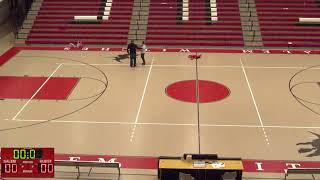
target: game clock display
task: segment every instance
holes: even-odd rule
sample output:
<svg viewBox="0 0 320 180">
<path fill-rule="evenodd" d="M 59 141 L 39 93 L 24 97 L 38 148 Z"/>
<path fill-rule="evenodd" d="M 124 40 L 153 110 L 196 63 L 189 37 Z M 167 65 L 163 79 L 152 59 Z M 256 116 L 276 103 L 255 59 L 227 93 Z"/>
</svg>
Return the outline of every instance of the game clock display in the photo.
<svg viewBox="0 0 320 180">
<path fill-rule="evenodd" d="M 1 178 L 17 178 L 21 177 L 26 178 L 54 178 L 54 148 L 1 148 L 1 161 L 0 159 L 1 167 Z"/>
</svg>

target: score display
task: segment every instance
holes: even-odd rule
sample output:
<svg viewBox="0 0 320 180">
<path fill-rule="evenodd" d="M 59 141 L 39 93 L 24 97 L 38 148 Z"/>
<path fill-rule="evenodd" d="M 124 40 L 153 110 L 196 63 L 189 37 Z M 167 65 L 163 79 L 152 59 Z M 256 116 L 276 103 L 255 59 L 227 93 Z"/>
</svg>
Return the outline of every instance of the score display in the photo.
<svg viewBox="0 0 320 180">
<path fill-rule="evenodd" d="M 17 178 L 21 177 L 26 178 L 54 178 L 54 148 L 1 148 L 1 158 L 0 162 L 1 166 L 1 178 Z"/>
</svg>

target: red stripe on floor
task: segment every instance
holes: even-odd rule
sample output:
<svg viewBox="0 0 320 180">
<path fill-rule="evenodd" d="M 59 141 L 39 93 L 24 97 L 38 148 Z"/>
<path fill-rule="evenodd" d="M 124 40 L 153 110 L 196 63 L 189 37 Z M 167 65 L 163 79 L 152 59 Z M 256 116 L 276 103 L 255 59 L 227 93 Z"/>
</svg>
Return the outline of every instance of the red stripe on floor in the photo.
<svg viewBox="0 0 320 180">
<path fill-rule="evenodd" d="M 194 48 L 185 49 L 181 48 L 149 48 L 148 50 L 151 52 L 188 52 L 193 53 L 197 52 L 206 53 L 241 53 L 250 54 L 254 53 L 261 54 L 320 54 L 320 50 L 290 50 L 282 49 L 284 50 L 276 49 L 257 49 L 253 50 L 247 49 L 249 50 L 241 49 L 216 49 Z M 82 49 L 59 47 L 41 47 L 27 46 L 25 47 L 15 47 L 19 50 L 46 50 L 67 51 L 126 51 L 126 48 L 111 48 L 113 47 L 108 48 L 104 48 L 86 47 Z"/>
<path fill-rule="evenodd" d="M 79 80 L 79 78 L 75 78 L 57 77 L 53 77 L 55 78 L 50 78 L 49 80 L 37 94 L 34 98 L 37 99 L 44 99 L 59 100 L 63 100 L 67 99 L 69 95 L 72 91 L 78 82 Z"/>
<path fill-rule="evenodd" d="M 77 161 L 81 160 L 84 161 L 119 162 L 122 168 L 137 169 L 158 169 L 158 157 L 150 157 L 128 156 L 109 156 L 87 155 L 80 155 L 60 154 L 56 154 L 55 159 L 58 160 L 64 160 Z M 244 167 L 244 172 L 250 172 L 273 173 L 284 173 L 284 170 L 288 168 L 320 168 L 320 162 L 312 161 L 296 161 L 286 160 L 288 161 L 282 160 L 242 160 Z"/>
<path fill-rule="evenodd" d="M 284 173 L 284 170 L 290 168 L 319 168 L 320 166 L 320 162 L 304 161 L 293 161 L 287 160 L 289 161 L 279 160 L 243 160 L 244 170 L 246 172 L 259 172 L 278 173 Z"/>
<path fill-rule="evenodd" d="M 47 79 L 44 77 L 21 77 L 5 76 L 1 76 L 0 79 L 0 85 L 1 83 L 0 90 L 0 98 L 5 99 L 30 99 L 31 97 L 44 82 Z"/>
<path fill-rule="evenodd" d="M 47 79 L 47 77 L 28 77 L 6 76 L 0 76 L 0 99 L 30 99 Z M 47 81 L 47 82 L 41 89 L 34 98 L 35 99 L 63 100 L 67 99 L 67 98 L 79 80 L 79 78 L 54 77 L 53 77 Z"/>
<path fill-rule="evenodd" d="M 16 48 L 12 47 L 11 49 L 7 50 L 4 54 L 0 56 L 0 66 L 2 66 L 4 64 L 19 52 L 19 51 L 21 51 Z"/>
<path fill-rule="evenodd" d="M 56 160 L 61 160 L 80 161 L 78 160 L 85 161 L 99 161 L 104 162 L 102 161 L 109 162 L 117 162 L 121 163 L 121 167 L 123 168 L 136 169 L 157 169 L 158 167 L 158 158 L 154 157 L 130 156 L 107 156 L 87 155 L 80 155 L 60 154 L 56 154 L 55 157 Z"/>
<path fill-rule="evenodd" d="M 117 162 L 121 164 L 121 168 L 134 169 L 150 169 L 154 170 L 158 169 L 158 157 L 154 157 L 132 156 L 113 156 L 91 155 L 82 155 L 60 154 L 55 154 L 55 160 L 79 161 L 90 161 L 95 162 L 93 161 L 108 162 Z M 242 160 L 244 167 L 244 172 L 272 173 L 284 173 L 285 169 L 292 168 L 320 168 L 320 162 L 312 161 L 302 161 L 280 160 Z"/>
<path fill-rule="evenodd" d="M 151 52 L 184 52 L 187 50 L 190 52 L 214 53 L 244 53 L 249 54 L 253 53 L 262 54 L 320 54 L 320 50 L 283 50 L 263 49 L 265 50 L 259 49 L 255 50 L 233 49 L 215 49 L 193 48 L 188 49 L 178 48 L 170 48 L 166 49 L 160 48 L 149 48 L 151 49 L 147 49 Z M 73 49 L 62 47 L 36 47 L 32 46 L 30 47 L 26 46 L 28 47 L 14 47 L 9 50 L 1 56 L 0 57 L 0 66 L 6 62 L 12 57 L 20 51 L 23 50 L 45 50 L 66 51 L 124 51 L 127 49 L 125 48 L 94 48 Z"/>
</svg>

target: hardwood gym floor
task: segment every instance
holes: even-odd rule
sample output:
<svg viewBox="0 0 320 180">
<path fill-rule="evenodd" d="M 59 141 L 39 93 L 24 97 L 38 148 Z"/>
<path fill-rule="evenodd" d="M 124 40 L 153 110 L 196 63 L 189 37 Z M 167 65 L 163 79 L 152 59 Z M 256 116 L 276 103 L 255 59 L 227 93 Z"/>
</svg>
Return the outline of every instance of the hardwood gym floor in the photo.
<svg viewBox="0 0 320 180">
<path fill-rule="evenodd" d="M 244 54 L 218 53 L 202 53 L 202 57 L 198 61 L 198 79 L 220 83 L 230 89 L 230 95 L 219 101 L 207 103 L 200 103 L 199 110 L 200 131 L 198 131 L 197 104 L 177 100 L 166 95 L 166 88 L 175 82 L 196 79 L 195 62 L 188 59 L 190 53 L 150 52 L 146 55 L 147 65 L 141 67 L 141 59 L 137 57 L 137 68 L 130 68 L 124 51 L 115 52 L 83 51 L 64 51 L 22 50 L 0 68 L 0 77 L 43 77 L 47 79 L 32 96 L 36 96 L 50 79 L 62 77 L 80 78 L 68 95 L 65 100 L 50 100 L 30 98 L 22 99 L 3 98 L 0 102 L 0 132 L 1 136 L 0 147 L 55 147 L 56 153 L 77 154 L 103 154 L 141 156 L 179 156 L 185 152 L 196 153 L 208 153 L 216 153 L 220 156 L 242 157 L 246 159 L 283 160 L 301 160 L 320 161 L 319 145 L 296 145 L 319 140 L 320 129 L 320 106 L 319 85 L 320 70 L 319 55 Z M 5 89 L 15 95 L 21 92 L 12 84 Z M 58 87 L 47 88 L 51 94 L 59 94 Z"/>
</svg>

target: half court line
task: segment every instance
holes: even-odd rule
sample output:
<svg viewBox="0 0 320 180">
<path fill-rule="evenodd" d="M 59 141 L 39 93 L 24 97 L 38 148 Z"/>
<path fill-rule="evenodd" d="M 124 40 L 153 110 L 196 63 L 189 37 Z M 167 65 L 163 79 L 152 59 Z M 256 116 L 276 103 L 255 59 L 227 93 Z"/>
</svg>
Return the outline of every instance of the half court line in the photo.
<svg viewBox="0 0 320 180">
<path fill-rule="evenodd" d="M 15 120 L 20 114 L 27 106 L 31 101 L 38 93 L 51 78 L 60 68 L 63 64 L 59 64 L 58 66 L 50 75 L 45 81 L 37 90 L 31 97 L 24 105 L 16 114 L 12 119 L 13 120 Z"/>
</svg>

